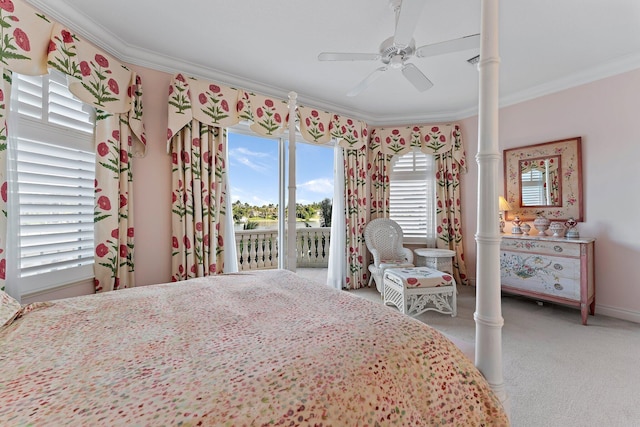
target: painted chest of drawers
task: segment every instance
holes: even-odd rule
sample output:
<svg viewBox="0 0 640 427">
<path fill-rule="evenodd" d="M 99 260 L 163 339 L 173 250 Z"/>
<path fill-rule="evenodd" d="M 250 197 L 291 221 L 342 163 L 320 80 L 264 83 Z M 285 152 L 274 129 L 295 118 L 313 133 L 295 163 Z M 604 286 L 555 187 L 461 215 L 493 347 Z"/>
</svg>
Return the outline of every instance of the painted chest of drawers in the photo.
<svg viewBox="0 0 640 427">
<path fill-rule="evenodd" d="M 554 302 L 577 307 L 581 309 L 582 323 L 586 325 L 588 313 L 595 314 L 594 238 L 582 238 L 574 239 L 504 234 L 502 238 L 500 249 L 500 263 L 501 287 L 504 292 L 526 296 L 542 301 Z"/>
</svg>

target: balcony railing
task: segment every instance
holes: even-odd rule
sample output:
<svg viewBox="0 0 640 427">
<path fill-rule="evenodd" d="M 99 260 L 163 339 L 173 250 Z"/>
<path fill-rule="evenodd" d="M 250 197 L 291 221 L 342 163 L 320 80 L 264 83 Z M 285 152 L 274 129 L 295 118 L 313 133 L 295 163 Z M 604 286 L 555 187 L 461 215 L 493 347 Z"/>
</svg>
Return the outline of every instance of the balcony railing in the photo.
<svg viewBox="0 0 640 427">
<path fill-rule="evenodd" d="M 278 230 L 243 230 L 235 232 L 239 271 L 277 268 L 279 254 L 277 241 L 278 235 Z M 296 229 L 296 250 L 297 258 L 296 263 L 297 267 L 309 267 L 326 268 L 328 264 L 330 236 L 330 227 L 308 227 Z"/>
</svg>

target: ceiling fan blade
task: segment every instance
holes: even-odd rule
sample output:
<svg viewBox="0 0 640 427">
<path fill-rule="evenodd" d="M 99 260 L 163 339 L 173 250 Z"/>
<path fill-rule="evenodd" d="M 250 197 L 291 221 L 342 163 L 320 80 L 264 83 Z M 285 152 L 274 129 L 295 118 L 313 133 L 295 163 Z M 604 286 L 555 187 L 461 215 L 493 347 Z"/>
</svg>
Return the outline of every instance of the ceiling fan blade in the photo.
<svg viewBox="0 0 640 427">
<path fill-rule="evenodd" d="M 402 73 L 407 79 L 418 91 L 422 92 L 427 90 L 433 86 L 433 84 L 414 64 L 408 63 L 410 64 L 405 64 L 402 68 Z"/>
<path fill-rule="evenodd" d="M 364 90 L 387 70 L 388 67 L 384 66 L 376 69 L 357 85 L 348 92 L 346 96 L 352 97 L 356 96 Z"/>
<path fill-rule="evenodd" d="M 416 49 L 415 54 L 418 57 L 427 57 L 445 54 L 453 52 L 461 51 L 470 49 L 479 48 L 480 44 L 480 34 L 475 34 L 460 38 L 442 42 L 422 46 Z"/>
<path fill-rule="evenodd" d="M 327 52 L 323 52 L 318 55 L 318 59 L 321 61 L 348 61 L 371 60 L 379 60 L 381 57 L 381 55 L 376 53 L 341 53 Z"/>
<path fill-rule="evenodd" d="M 425 0 L 402 0 L 398 13 L 397 12 L 396 28 L 394 36 L 394 44 L 402 48 L 408 46 L 413 38 L 413 35 L 422 11 L 426 2 Z"/>
</svg>

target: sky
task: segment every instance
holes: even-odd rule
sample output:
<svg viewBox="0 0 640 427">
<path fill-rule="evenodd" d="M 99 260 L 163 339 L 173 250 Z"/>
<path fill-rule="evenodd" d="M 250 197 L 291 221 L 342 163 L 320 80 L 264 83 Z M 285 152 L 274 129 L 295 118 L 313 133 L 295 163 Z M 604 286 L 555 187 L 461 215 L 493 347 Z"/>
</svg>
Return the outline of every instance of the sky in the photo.
<svg viewBox="0 0 640 427">
<path fill-rule="evenodd" d="M 229 149 L 228 153 L 229 161 L 229 182 L 231 190 L 231 198 L 233 202 L 239 200 L 250 205 L 259 206 L 278 203 L 278 141 L 275 140 L 229 132 L 228 137 Z M 333 148 L 302 143 L 296 143 L 296 202 L 300 204 L 307 204 L 333 198 Z"/>
</svg>

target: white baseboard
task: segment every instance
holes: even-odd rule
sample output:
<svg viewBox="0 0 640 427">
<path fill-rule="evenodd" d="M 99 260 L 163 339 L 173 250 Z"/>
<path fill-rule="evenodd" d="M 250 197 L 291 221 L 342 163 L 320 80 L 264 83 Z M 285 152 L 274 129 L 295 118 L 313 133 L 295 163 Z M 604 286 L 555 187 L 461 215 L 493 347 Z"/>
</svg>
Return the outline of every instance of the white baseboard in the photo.
<svg viewBox="0 0 640 427">
<path fill-rule="evenodd" d="M 596 304 L 595 311 L 596 315 L 603 315 L 636 323 L 640 323 L 640 312 L 633 311 L 619 308 L 613 307 L 604 306 Z"/>
<path fill-rule="evenodd" d="M 34 292 L 20 296 L 20 303 L 24 305 L 35 302 L 41 301 L 45 301 L 91 294 L 95 293 L 94 283 L 94 279 L 90 278 L 85 280 L 48 289 Z"/>
</svg>

